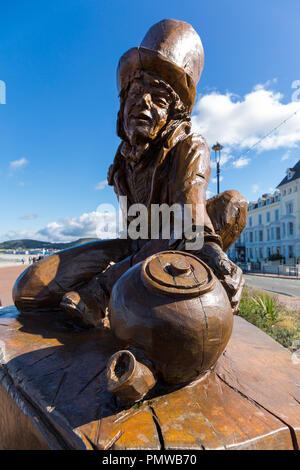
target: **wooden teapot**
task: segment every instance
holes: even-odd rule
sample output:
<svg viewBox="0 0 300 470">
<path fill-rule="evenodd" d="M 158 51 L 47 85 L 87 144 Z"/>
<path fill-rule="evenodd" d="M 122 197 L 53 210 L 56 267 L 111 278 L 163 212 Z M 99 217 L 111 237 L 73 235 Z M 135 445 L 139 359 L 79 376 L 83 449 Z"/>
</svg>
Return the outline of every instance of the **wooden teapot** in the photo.
<svg viewBox="0 0 300 470">
<path fill-rule="evenodd" d="M 128 344 L 128 349 L 114 354 L 107 365 L 108 389 L 120 396 L 122 401 L 136 401 L 142 398 L 157 381 L 169 385 L 182 384 L 196 379 L 211 368 L 225 349 L 231 335 L 233 323 L 232 309 L 226 293 L 220 282 L 205 263 L 190 253 L 174 251 L 164 251 L 156 254 L 129 269 L 114 286 L 110 300 L 109 315 L 111 328 L 116 337 Z M 143 364 L 137 361 L 130 348 L 142 351 L 146 360 Z"/>
</svg>

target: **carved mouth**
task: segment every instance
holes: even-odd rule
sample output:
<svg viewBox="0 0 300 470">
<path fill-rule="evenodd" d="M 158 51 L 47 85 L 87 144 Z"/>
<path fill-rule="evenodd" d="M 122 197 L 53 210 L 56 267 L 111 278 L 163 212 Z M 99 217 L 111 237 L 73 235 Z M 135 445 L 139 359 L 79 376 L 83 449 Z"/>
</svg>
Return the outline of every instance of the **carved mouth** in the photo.
<svg viewBox="0 0 300 470">
<path fill-rule="evenodd" d="M 134 116 L 134 119 L 140 121 L 148 123 L 152 123 L 152 118 L 149 116 L 145 114 L 140 114 L 136 116 Z"/>
</svg>

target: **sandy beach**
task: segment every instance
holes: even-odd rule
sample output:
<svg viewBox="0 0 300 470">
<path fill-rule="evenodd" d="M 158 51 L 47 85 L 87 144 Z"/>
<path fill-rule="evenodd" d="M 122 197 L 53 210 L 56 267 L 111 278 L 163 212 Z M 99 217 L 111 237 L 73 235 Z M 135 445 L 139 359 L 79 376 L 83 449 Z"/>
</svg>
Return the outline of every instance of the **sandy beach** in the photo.
<svg viewBox="0 0 300 470">
<path fill-rule="evenodd" d="M 0 298 L 2 303 L 2 307 L 9 306 L 13 304 L 12 297 L 12 289 L 15 281 L 20 274 L 26 269 L 26 265 L 19 265 L 4 267 L 0 264 Z"/>
</svg>

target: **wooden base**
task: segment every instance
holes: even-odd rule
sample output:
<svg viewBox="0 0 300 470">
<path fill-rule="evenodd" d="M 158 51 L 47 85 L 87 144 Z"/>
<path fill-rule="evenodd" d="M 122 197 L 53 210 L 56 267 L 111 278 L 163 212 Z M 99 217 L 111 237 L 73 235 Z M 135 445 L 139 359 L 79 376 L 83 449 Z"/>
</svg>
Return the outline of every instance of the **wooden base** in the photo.
<svg viewBox="0 0 300 470">
<path fill-rule="evenodd" d="M 0 318 L 0 449 L 203 449 L 297 449 L 300 441 L 300 367 L 292 364 L 290 353 L 268 336 L 241 318 L 236 317 L 232 338 L 214 370 L 199 380 L 178 390 L 149 399 L 128 409 L 118 409 L 115 399 L 107 392 L 105 370 L 108 358 L 120 348 L 108 330 L 71 331 L 57 313 L 49 314 L 42 313 L 21 315 L 16 319 Z"/>
</svg>

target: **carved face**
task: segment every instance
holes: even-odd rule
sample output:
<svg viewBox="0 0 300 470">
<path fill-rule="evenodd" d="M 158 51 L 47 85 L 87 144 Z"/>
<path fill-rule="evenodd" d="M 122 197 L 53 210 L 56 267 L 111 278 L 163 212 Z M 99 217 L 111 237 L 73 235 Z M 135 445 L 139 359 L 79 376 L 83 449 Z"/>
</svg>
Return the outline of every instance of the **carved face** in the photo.
<svg viewBox="0 0 300 470">
<path fill-rule="evenodd" d="M 141 78 L 136 79 L 131 83 L 124 107 L 123 122 L 124 130 L 131 144 L 137 144 L 150 141 L 154 139 L 167 122 L 169 109 L 172 102 L 172 98 L 169 92 L 159 81 L 148 75 L 144 74 Z"/>
</svg>

